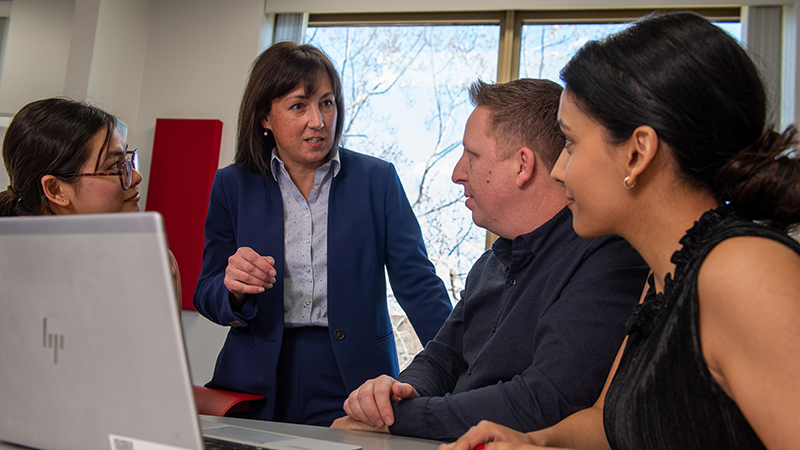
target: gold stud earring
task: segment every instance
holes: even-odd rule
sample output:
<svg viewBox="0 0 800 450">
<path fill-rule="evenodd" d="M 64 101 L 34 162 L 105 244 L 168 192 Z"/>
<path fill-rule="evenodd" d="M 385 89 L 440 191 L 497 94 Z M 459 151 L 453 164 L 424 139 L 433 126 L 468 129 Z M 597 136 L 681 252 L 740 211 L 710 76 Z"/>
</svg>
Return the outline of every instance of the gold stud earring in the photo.
<svg viewBox="0 0 800 450">
<path fill-rule="evenodd" d="M 630 176 L 626 177 L 625 177 L 623 181 L 623 184 L 625 188 L 630 190 L 631 189 L 636 185 L 636 182 L 633 182 L 633 184 L 628 185 L 629 179 L 630 181 Z"/>
</svg>

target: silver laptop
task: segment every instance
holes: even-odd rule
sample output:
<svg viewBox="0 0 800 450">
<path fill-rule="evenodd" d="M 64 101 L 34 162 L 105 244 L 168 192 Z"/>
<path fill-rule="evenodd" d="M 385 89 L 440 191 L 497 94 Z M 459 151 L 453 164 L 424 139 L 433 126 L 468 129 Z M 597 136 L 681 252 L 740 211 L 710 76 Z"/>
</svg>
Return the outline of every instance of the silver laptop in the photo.
<svg viewBox="0 0 800 450">
<path fill-rule="evenodd" d="M 197 416 L 172 280 L 163 221 L 158 213 L 118 214 L 0 218 L 0 441 L 49 450 L 126 450 L 205 449 Z M 234 426 L 218 427 L 208 430 L 216 438 L 273 449 L 296 448 L 350 450 L 360 447 Z"/>
</svg>

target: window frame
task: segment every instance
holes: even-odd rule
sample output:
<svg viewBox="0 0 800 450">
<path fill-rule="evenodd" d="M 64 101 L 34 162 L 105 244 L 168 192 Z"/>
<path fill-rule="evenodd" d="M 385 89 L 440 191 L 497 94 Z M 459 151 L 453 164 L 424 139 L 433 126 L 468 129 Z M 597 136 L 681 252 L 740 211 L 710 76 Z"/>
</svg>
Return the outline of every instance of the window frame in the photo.
<svg viewBox="0 0 800 450">
<path fill-rule="evenodd" d="M 526 24 L 562 24 L 617 23 L 627 22 L 656 11 L 692 11 L 717 22 L 734 21 L 741 21 L 741 7 L 676 8 L 589 9 L 583 10 L 505 10 L 380 13 L 309 13 L 307 27 L 344 26 L 408 26 L 431 25 L 501 25 L 498 55 L 497 82 L 500 83 L 519 78 L 520 46 L 522 26 Z"/>
</svg>

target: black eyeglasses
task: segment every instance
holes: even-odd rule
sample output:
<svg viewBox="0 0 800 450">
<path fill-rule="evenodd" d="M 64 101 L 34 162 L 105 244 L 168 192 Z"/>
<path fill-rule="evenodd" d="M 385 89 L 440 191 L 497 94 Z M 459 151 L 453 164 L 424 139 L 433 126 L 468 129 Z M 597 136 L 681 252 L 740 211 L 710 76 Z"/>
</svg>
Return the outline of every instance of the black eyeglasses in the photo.
<svg viewBox="0 0 800 450">
<path fill-rule="evenodd" d="M 125 151 L 125 155 L 126 157 L 118 171 L 114 172 L 77 173 L 73 176 L 119 176 L 123 190 L 128 190 L 132 184 L 133 174 L 135 167 L 135 161 L 138 149 L 131 151 Z"/>
</svg>

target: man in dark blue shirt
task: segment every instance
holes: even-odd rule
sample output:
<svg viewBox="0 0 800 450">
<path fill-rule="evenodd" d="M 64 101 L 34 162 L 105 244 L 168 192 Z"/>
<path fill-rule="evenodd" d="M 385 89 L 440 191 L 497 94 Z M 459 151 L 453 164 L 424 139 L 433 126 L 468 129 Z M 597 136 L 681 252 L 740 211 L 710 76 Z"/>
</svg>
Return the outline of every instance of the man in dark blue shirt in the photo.
<svg viewBox="0 0 800 450">
<path fill-rule="evenodd" d="M 475 108 L 467 122 L 463 139 L 464 153 L 453 171 L 452 181 L 463 186 L 474 222 L 499 236 L 490 249 L 481 256 L 470 271 L 462 297 L 440 332 L 395 380 L 385 375 L 368 381 L 351 394 L 343 407 L 349 416 L 336 420 L 334 427 L 366 429 L 433 439 L 455 439 L 484 418 L 524 432 L 551 426 L 572 413 L 592 405 L 598 397 L 625 334 L 625 323 L 642 293 L 649 268 L 631 246 L 616 235 L 585 240 L 575 234 L 564 188 L 548 176 L 565 143 L 556 121 L 561 87 L 551 81 L 523 79 L 497 85 L 475 82 L 469 92 Z"/>
</svg>

